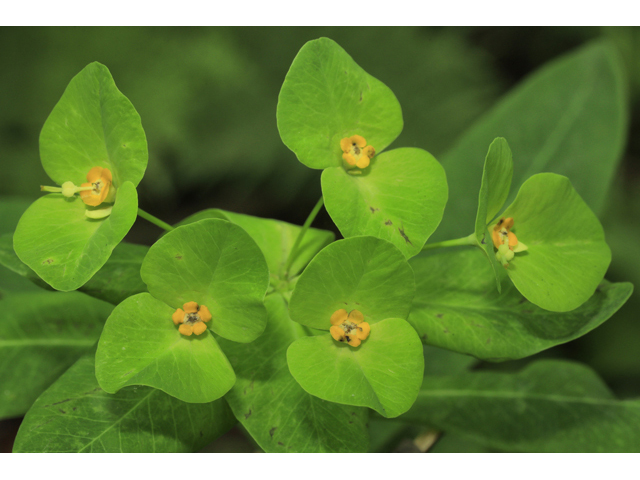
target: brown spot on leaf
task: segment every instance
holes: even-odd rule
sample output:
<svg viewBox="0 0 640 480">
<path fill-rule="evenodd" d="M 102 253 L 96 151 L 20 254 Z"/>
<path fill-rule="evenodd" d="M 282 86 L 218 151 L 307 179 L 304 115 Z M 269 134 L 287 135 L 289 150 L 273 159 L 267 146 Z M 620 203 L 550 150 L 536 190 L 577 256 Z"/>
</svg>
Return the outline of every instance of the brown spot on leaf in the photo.
<svg viewBox="0 0 640 480">
<path fill-rule="evenodd" d="M 428 336 L 426 333 L 421 336 L 421 338 L 424 340 L 422 341 L 427 341 L 428 337 Z"/>
<path fill-rule="evenodd" d="M 450 332 L 449 331 L 448 329 L 444 329 L 443 332 L 444 333 L 446 334 Z"/>
<path fill-rule="evenodd" d="M 63 414 L 64 414 L 68 413 L 64 410 L 59 408 L 58 410 Z"/>
<path fill-rule="evenodd" d="M 398 228 L 398 230 L 402 237 L 404 238 L 405 242 L 411 245 L 412 245 L 412 243 L 409 238 L 406 234 L 403 228 Z"/>
<path fill-rule="evenodd" d="M 175 258 L 179 260 L 180 260 L 184 257 L 181 255 L 176 255 Z"/>
<path fill-rule="evenodd" d="M 435 315 L 437 316 L 435 317 L 439 318 L 443 318 L 443 315 L 445 314 L 440 313 Z"/>
<path fill-rule="evenodd" d="M 53 259 L 49 258 L 42 262 L 43 265 L 49 265 L 53 263 L 54 261 Z"/>
<path fill-rule="evenodd" d="M 371 206 L 368 208 L 370 209 L 372 214 L 373 214 L 377 211 L 379 211 L 379 208 L 375 208 Z"/>
<path fill-rule="evenodd" d="M 273 437 L 275 430 L 279 427 L 274 427 L 270 429 L 269 432 L 270 437 L 273 438 Z"/>
<path fill-rule="evenodd" d="M 252 412 L 251 408 L 248 413 L 244 414 L 245 418 L 245 420 L 249 418 L 251 416 Z"/>
<path fill-rule="evenodd" d="M 389 218 L 386 222 L 385 220 L 385 225 L 389 226 L 393 225 L 393 223 Z"/>
<path fill-rule="evenodd" d="M 283 443 L 279 441 L 278 444 L 279 445 L 284 446 L 284 443 Z"/>
<path fill-rule="evenodd" d="M 490 344 L 491 342 L 491 338 L 489 338 L 491 337 L 487 338 L 486 344 Z"/>
</svg>

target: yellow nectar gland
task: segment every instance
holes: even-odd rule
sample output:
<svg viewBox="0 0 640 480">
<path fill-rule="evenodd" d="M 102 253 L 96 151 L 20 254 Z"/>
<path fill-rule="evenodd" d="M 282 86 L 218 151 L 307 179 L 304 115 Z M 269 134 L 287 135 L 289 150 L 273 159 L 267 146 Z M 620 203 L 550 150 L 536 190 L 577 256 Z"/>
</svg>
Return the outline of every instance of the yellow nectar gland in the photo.
<svg viewBox="0 0 640 480">
<path fill-rule="evenodd" d="M 206 306 L 196 304 L 198 303 L 192 301 L 184 304 L 182 309 L 178 308 L 172 316 L 173 324 L 179 325 L 179 331 L 182 335 L 189 336 L 193 334 L 200 335 L 207 329 L 205 323 L 210 321 L 212 318 L 211 314 Z"/>
<path fill-rule="evenodd" d="M 73 197 L 76 193 L 80 193 L 80 197 L 85 204 L 93 207 L 98 206 L 105 202 L 112 203 L 115 199 L 116 189 L 112 184 L 112 175 L 109 169 L 101 167 L 93 167 L 87 174 L 88 183 L 84 183 L 79 187 L 70 181 L 64 182 L 61 187 L 57 187 L 41 186 L 41 191 L 59 193 L 68 198 Z M 110 215 L 112 206 L 97 210 L 87 210 L 85 213 L 87 217 L 95 219 L 103 218 Z"/>
<path fill-rule="evenodd" d="M 368 146 L 366 140 L 362 136 L 354 135 L 350 137 L 344 138 L 340 141 L 340 145 L 343 152 L 342 158 L 351 166 L 357 167 L 361 169 L 367 168 L 375 154 L 375 150 L 372 146 Z"/>
<path fill-rule="evenodd" d="M 370 331 L 370 325 L 364 321 L 364 316 L 359 310 L 353 310 L 349 313 L 344 309 L 340 309 L 333 313 L 330 320 L 332 325 L 330 329 L 331 336 L 338 342 L 345 342 L 354 347 L 358 347 L 369 335 Z"/>
<path fill-rule="evenodd" d="M 509 263 L 514 257 L 516 253 L 527 250 L 529 248 L 523 243 L 518 241 L 517 237 L 511 230 L 514 224 L 514 219 L 510 217 L 508 218 L 501 218 L 493 228 L 492 232 L 491 232 L 493 244 L 497 250 L 496 255 L 496 259 L 506 268 L 508 268 Z"/>
</svg>

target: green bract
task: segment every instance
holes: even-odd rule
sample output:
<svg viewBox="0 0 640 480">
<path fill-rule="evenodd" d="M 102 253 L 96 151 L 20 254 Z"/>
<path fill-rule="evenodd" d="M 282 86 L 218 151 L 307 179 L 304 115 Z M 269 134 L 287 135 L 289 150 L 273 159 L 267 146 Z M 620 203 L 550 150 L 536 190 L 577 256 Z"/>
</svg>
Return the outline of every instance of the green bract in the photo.
<svg viewBox="0 0 640 480">
<path fill-rule="evenodd" d="M 474 232 L 477 243 L 488 258 L 496 277 L 498 292 L 502 291 L 500 279 L 505 275 L 500 270 L 501 266 L 496 259 L 492 239 L 487 227 L 502 208 L 508 196 L 513 172 L 512 155 L 506 140 L 502 138 L 496 138 L 490 146 L 485 161 L 479 198 Z"/>
<path fill-rule="evenodd" d="M 441 220 L 447 197 L 447 186 L 444 171 L 432 155 L 420 149 L 406 148 L 380 154 L 402 131 L 402 116 L 399 104 L 390 89 L 359 67 L 347 53 L 332 40 L 321 38 L 305 44 L 296 57 L 286 77 L 280 93 L 277 112 L 278 126 L 282 140 L 297 156 L 302 163 L 312 168 L 324 169 L 322 176 L 322 188 L 326 209 L 344 236 L 372 235 L 390 241 L 408 257 L 417 254 Z M 363 137 L 368 145 L 374 147 L 376 154 L 367 168 L 352 168 L 342 157 L 341 140 L 355 135 Z"/>
<path fill-rule="evenodd" d="M 156 387 L 184 401 L 191 402 L 208 402 L 223 396 L 235 382 L 235 373 L 208 328 L 202 335 L 182 336 L 171 319 L 174 312 L 188 302 L 196 302 L 207 307 L 213 318 L 208 325 L 216 334 L 237 342 L 250 342 L 261 334 L 266 324 L 266 311 L 262 301 L 268 284 L 268 271 L 262 254 L 252 239 L 239 227 L 223 220 L 208 219 L 180 227 L 169 233 L 151 247 L 142 265 L 141 275 L 151 294 L 143 293 L 129 298 L 116 307 L 106 324 L 96 353 L 96 374 L 101 386 L 107 391 L 112 393 L 127 385 L 144 385 Z"/>
<path fill-rule="evenodd" d="M 366 409 L 333 403 L 308 394 L 295 380 L 287 367 L 287 349 L 295 340 L 306 337 L 305 329 L 289 319 L 286 303 L 281 295 L 276 293 L 268 296 L 265 301 L 269 315 L 268 324 L 264 334 L 251 344 L 244 345 L 220 339 L 220 344 L 230 361 L 238 377 L 236 383 L 225 397 L 237 418 L 262 448 L 268 452 L 367 452 L 369 440 L 366 425 L 368 414 Z"/>
<path fill-rule="evenodd" d="M 520 240 L 528 246 L 528 250 L 516 255 L 509 265 L 507 272 L 514 285 L 528 300 L 544 309 L 563 312 L 575 309 L 590 298 L 603 278 L 611 260 L 611 252 L 604 238 L 604 232 L 598 219 L 573 188 L 568 178 L 555 174 L 546 173 L 533 176 L 523 184 L 514 202 L 503 212 L 502 217 L 514 219 L 514 231 Z"/>
<path fill-rule="evenodd" d="M 457 252 L 446 252 L 427 256 L 423 255 L 411 259 L 410 263 L 416 274 L 416 295 L 408 320 L 426 344 L 438 346 L 486 360 L 499 361 L 523 358 L 582 336 L 600 325 L 609 318 L 626 302 L 633 290 L 631 283 L 610 283 L 603 280 L 592 297 L 580 307 L 570 312 L 549 312 L 533 304 L 521 295 L 510 282 L 503 285 L 502 294 L 497 292 L 491 270 L 482 254 L 475 249 L 468 249 Z"/>
<path fill-rule="evenodd" d="M 372 237 L 355 237 L 336 242 L 323 249 L 309 264 L 297 283 L 292 296 L 289 310 L 292 320 L 312 328 L 327 331 L 331 326 L 331 316 L 339 309 L 360 311 L 371 328 L 370 336 L 356 348 L 337 342 L 329 335 L 300 338 L 288 348 L 287 357 L 291 373 L 306 391 L 323 399 L 345 404 L 370 407 L 387 417 L 394 417 L 406 411 L 412 404 L 420 384 L 424 366 L 420 341 L 416 333 L 405 320 L 409 312 L 415 289 L 413 272 L 400 251 L 388 242 Z"/>
<path fill-rule="evenodd" d="M 573 310 L 589 299 L 603 278 L 611 258 L 610 250 L 605 241 L 602 226 L 597 218 L 574 189 L 566 177 L 549 173 L 534 175 L 523 184 L 514 203 L 498 217 L 494 219 L 508 197 L 513 171 L 511 152 L 507 143 L 503 138 L 496 138 L 491 145 L 485 161 L 474 233 L 476 242 L 488 258 L 501 291 L 500 280 L 504 275 L 496 258 L 502 255 L 501 251 L 496 252 L 492 236 L 495 224 L 501 219 L 513 218 L 513 227 L 508 227 L 517 237 L 518 244 L 527 245 L 524 251 L 509 246 L 511 258 L 507 262 L 503 260 L 508 275 L 519 291 L 531 302 L 547 310 L 563 312 Z"/>
<path fill-rule="evenodd" d="M 146 140 L 139 116 L 127 98 L 119 92 L 107 68 L 98 63 L 92 63 L 74 77 L 44 125 L 40 138 L 40 152 L 43 167 L 52 180 L 61 186 L 66 181 L 78 186 L 87 181 L 87 173 L 94 167 L 104 167 L 111 171 L 113 178 L 112 188 L 118 189 L 111 214 L 105 218 L 97 219 L 87 218 L 84 213 L 92 210 L 77 196 L 68 198 L 58 193 L 46 195 L 35 202 L 22 216 L 14 236 L 14 248 L 20 259 L 55 289 L 67 291 L 76 289 L 86 283 L 106 261 L 114 248 L 123 238 L 135 221 L 137 210 L 137 196 L 135 187 L 143 177 L 148 157 Z"/>
</svg>

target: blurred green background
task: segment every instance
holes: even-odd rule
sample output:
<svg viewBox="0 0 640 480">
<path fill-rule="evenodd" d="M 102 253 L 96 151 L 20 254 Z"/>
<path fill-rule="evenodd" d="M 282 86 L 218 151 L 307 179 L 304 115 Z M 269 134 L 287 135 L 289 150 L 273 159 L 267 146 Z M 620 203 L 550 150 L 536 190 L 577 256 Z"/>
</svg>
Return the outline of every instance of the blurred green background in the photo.
<svg viewBox="0 0 640 480">
<path fill-rule="evenodd" d="M 279 89 L 295 54 L 306 41 L 326 35 L 337 42 L 369 73 L 391 87 L 401 103 L 406 127 L 393 146 L 422 147 L 438 157 L 449 148 L 456 138 L 511 88 L 543 64 L 594 39 L 605 37 L 617 48 L 626 69 L 630 118 L 627 147 L 606 210 L 601 217 L 614 258 L 607 277 L 610 281 L 629 281 L 640 286 L 640 28 L 613 28 L 513 28 L 449 27 L 427 28 L 151 28 L 0 28 L 0 200 L 25 199 L 25 206 L 40 195 L 38 185 L 51 183 L 40 164 L 38 149 L 39 130 L 73 76 L 93 60 L 108 66 L 120 90 L 129 98 L 141 116 L 149 144 L 149 168 L 138 190 L 141 207 L 171 224 L 201 209 L 214 207 L 302 224 L 320 195 L 320 172 L 305 168 L 281 142 L 276 126 L 276 108 Z M 640 396 L 640 294 L 635 293 L 627 304 L 604 325 L 578 340 L 543 353 L 539 356 L 576 359 L 593 367 L 620 397 Z M 158 233 L 157 229 L 140 219 L 126 239 L 138 243 L 152 244 Z M 336 231 L 324 210 L 314 225 Z M 498 368 L 520 366 L 516 361 Z"/>
</svg>

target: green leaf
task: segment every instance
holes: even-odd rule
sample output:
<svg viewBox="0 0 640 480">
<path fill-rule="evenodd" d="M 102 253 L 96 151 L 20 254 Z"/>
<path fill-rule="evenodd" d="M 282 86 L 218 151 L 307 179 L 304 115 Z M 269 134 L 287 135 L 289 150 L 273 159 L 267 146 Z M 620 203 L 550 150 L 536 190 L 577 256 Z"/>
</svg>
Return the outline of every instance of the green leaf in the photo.
<svg viewBox="0 0 640 480">
<path fill-rule="evenodd" d="M 107 394 L 99 386 L 94 373 L 94 354 L 87 354 L 81 358 L 46 391 L 39 397 L 23 421 L 14 444 L 14 452 L 189 452 L 196 452 L 231 428 L 236 422 L 223 399 L 211 403 L 199 404 L 184 403 L 158 390 L 147 387 L 126 387 L 114 395 Z"/>
<path fill-rule="evenodd" d="M 24 414 L 38 396 L 64 371 L 96 342 L 112 306 L 78 293 L 45 292 L 40 290 L 21 293 L 12 292 L 0 296 L 0 309 L 2 313 L 2 320 L 0 324 L 0 375 L 2 387 L 0 391 L 0 419 Z"/>
<path fill-rule="evenodd" d="M 507 208 L 503 215 L 514 219 L 513 231 L 520 241 L 528 245 L 528 250 L 517 254 L 509 264 L 507 272 L 514 285 L 528 300 L 544 309 L 563 312 L 575 309 L 591 297 L 604 276 L 611 260 L 611 252 L 605 241 L 603 228 L 595 215 L 573 188 L 571 182 L 565 177 L 553 174 L 538 174 L 527 180 L 522 186 L 514 203 Z"/>
<path fill-rule="evenodd" d="M 157 388 L 183 401 L 193 403 L 207 403 L 222 397 L 235 382 L 235 375 L 231 366 L 208 328 L 202 335 L 182 336 L 171 319 L 175 309 L 143 292 L 129 298 L 116 307 L 106 323 L 98 344 L 96 356 L 96 376 L 101 387 L 109 393 L 115 393 L 127 385 L 142 385 Z"/>
<path fill-rule="evenodd" d="M 268 295 L 265 301 L 269 315 L 267 327 L 263 335 L 249 345 L 240 344 L 221 339 L 219 343 L 227 355 L 237 375 L 237 381 L 225 398 L 229 403 L 236 417 L 262 449 L 269 452 L 367 452 L 369 440 L 366 425 L 368 414 L 366 409 L 341 405 L 320 399 L 309 394 L 300 387 L 288 370 L 286 356 L 286 350 L 293 341 L 305 335 L 304 329 L 289 319 L 286 302 L 279 294 Z"/>
<path fill-rule="evenodd" d="M 640 448 L 640 400 L 621 401 L 616 399 L 598 376 L 586 366 L 571 362 L 542 360 L 534 363 L 516 374 L 477 372 L 441 377 L 426 377 L 414 406 L 401 418 L 412 423 L 419 422 L 494 448 L 525 452 L 637 452 Z"/>
<path fill-rule="evenodd" d="M 475 236 L 478 244 L 487 257 L 492 267 L 496 279 L 498 291 L 501 292 L 501 280 L 504 276 L 504 272 L 499 271 L 503 268 L 496 259 L 492 240 L 487 229 L 488 224 L 498 213 L 502 208 L 508 196 L 513 172 L 513 165 L 511 152 L 505 138 L 496 138 L 491 144 L 485 160 L 481 186 L 479 196 L 478 207 L 475 224 Z"/>
<path fill-rule="evenodd" d="M 387 318 L 407 318 L 415 291 L 415 283 L 413 271 L 399 250 L 386 241 L 371 237 L 356 237 L 338 241 L 326 247 L 311 261 L 299 279 L 292 295 L 290 305 L 291 319 L 309 327 L 326 331 L 331 327 L 330 318 L 335 311 L 342 309 L 349 311 L 356 309 L 363 313 L 366 322 L 373 324 Z"/>
<path fill-rule="evenodd" d="M 507 138 L 514 154 L 515 163 L 513 184 L 517 189 L 529 176 L 546 171 L 564 175 L 570 178 L 578 192 L 595 212 L 600 212 L 624 148 L 627 123 L 624 76 L 617 53 L 606 43 L 593 43 L 546 65 L 511 91 L 456 142 L 454 146 L 440 159 L 446 171 L 450 187 L 450 197 L 457 200 L 450 203 L 438 233 L 441 238 L 453 238 L 467 234 L 476 210 L 475 199 L 468 193 L 475 191 L 480 181 L 481 168 L 487 145 L 497 136 Z"/>
<path fill-rule="evenodd" d="M 114 249 L 108 260 L 96 274 L 85 284 L 78 289 L 90 296 L 106 301 L 115 305 L 132 295 L 146 291 L 146 287 L 140 276 L 140 270 L 144 257 L 148 251 L 148 247 L 124 242 L 120 242 Z M 13 234 L 0 235 L 0 263 L 12 271 L 30 280 L 39 286 L 45 288 L 51 288 L 44 282 L 26 265 L 18 258 L 13 248 Z"/>
<path fill-rule="evenodd" d="M 490 268 L 483 256 L 474 248 L 455 252 L 448 252 L 436 255 L 415 257 L 410 263 L 415 272 L 417 287 L 413 306 L 408 321 L 417 331 L 424 343 L 471 355 L 484 360 L 499 361 L 522 358 L 582 336 L 607 320 L 622 306 L 632 293 L 633 287 L 630 283 L 610 283 L 604 280 L 590 299 L 575 311 L 561 313 L 548 311 L 534 305 L 521 295 L 512 284 L 506 284 L 501 295 L 496 291 Z"/>
<path fill-rule="evenodd" d="M 206 219 L 191 224 L 182 226 L 168 233 L 151 247 L 142 265 L 141 275 L 151 294 L 174 308 L 182 308 L 184 303 L 194 301 L 201 305 L 206 305 L 212 314 L 211 328 L 218 335 L 236 342 L 251 342 L 263 332 L 267 321 L 267 316 L 263 301 L 269 282 L 269 273 L 263 255 L 253 239 L 241 228 L 227 221 L 218 219 Z"/>
<path fill-rule="evenodd" d="M 111 215 L 101 220 L 90 219 L 85 216 L 86 206 L 79 197 L 67 198 L 60 194 L 48 194 L 35 201 L 22 216 L 14 234 L 14 247 L 19 259 L 36 272 L 41 278 L 55 289 L 65 291 L 74 290 L 85 284 L 106 262 L 115 246 L 123 239 L 135 221 L 137 214 L 137 195 L 135 187 L 129 182 L 125 182 L 119 189 Z"/>
<path fill-rule="evenodd" d="M 71 80 L 62 97 L 53 110 L 45 123 L 40 136 L 40 154 L 43 166 L 48 175 L 59 185 L 69 180 L 78 186 L 87 181 L 87 174 L 91 168 L 98 166 L 107 168 L 112 172 L 114 185 L 120 189 L 127 180 L 137 186 L 143 176 L 147 165 L 148 155 L 146 139 L 139 115 L 131 103 L 117 88 L 109 71 L 104 65 L 94 62 L 86 67 Z"/>
<path fill-rule="evenodd" d="M 342 165 L 341 139 L 356 134 L 362 136 L 380 153 L 401 133 L 403 127 L 401 108 L 392 91 L 381 82 L 364 71 L 338 44 L 327 38 L 320 38 L 306 43 L 295 58 L 286 77 L 279 95 L 277 110 L 278 130 L 285 145 L 294 152 L 300 161 L 311 168 L 320 169 Z"/>
<path fill-rule="evenodd" d="M 270 274 L 270 279 L 272 286 L 276 287 L 280 281 L 285 281 L 285 273 L 284 269 L 291 249 L 301 230 L 300 226 L 277 220 L 260 218 L 217 209 L 208 209 L 189 216 L 176 226 L 186 225 L 207 218 L 221 218 L 239 226 L 247 232 L 260 248 L 266 260 Z M 311 228 L 307 232 L 298 248 L 296 257 L 291 266 L 288 273 L 288 278 L 293 278 L 298 275 L 314 256 L 324 247 L 333 241 L 335 237 L 333 232 Z"/>
<path fill-rule="evenodd" d="M 370 167 L 361 175 L 351 175 L 341 166 L 326 169 L 322 175 L 322 187 L 326 209 L 345 238 L 359 235 L 371 235 L 391 242 L 408 258 L 417 254 L 441 221 L 448 194 L 448 189 L 444 170 L 434 157 L 424 150 L 413 148 L 402 148 L 383 153 L 374 157 Z"/>
<path fill-rule="evenodd" d="M 13 233 L 21 216 L 31 203 L 31 200 L 25 198 L 9 196 L 4 196 L 0 195 L 0 218 L 3 220 L 0 223 L 0 236 L 9 233 Z"/>
<path fill-rule="evenodd" d="M 309 393 L 325 400 L 343 404 L 369 407 L 386 417 L 395 417 L 407 411 L 414 402 L 422 380 L 424 365 L 422 346 L 416 333 L 406 321 L 398 318 L 388 318 L 372 325 L 369 337 L 357 348 L 335 341 L 330 334 L 301 338 L 292 343 L 287 352 L 287 359 L 291 373 L 298 383 Z"/>
</svg>

